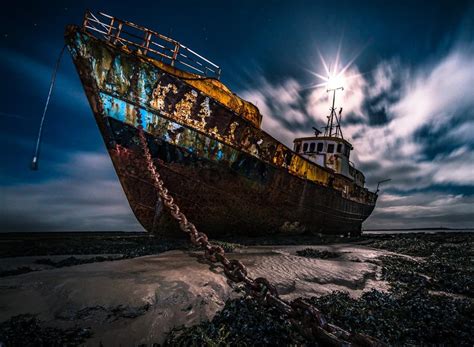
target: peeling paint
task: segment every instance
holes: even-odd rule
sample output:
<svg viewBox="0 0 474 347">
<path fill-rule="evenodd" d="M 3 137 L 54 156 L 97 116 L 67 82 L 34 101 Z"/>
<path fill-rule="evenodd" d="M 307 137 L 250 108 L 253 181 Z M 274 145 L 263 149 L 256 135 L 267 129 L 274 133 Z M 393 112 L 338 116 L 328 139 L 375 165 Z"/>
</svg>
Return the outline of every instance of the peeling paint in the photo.
<svg viewBox="0 0 474 347">
<path fill-rule="evenodd" d="M 139 113 L 151 147 L 156 158 L 163 161 L 164 175 L 170 182 L 186 212 L 211 229 L 224 222 L 230 227 L 246 220 L 261 227 L 283 225 L 285 221 L 301 222 L 310 230 L 360 228 L 360 224 L 373 211 L 376 195 L 364 189 L 357 189 L 351 181 L 305 159 L 274 139 L 259 128 L 261 117 L 254 118 L 255 112 L 245 113 L 246 108 L 228 98 L 228 89 L 217 84 L 185 79 L 149 59 L 111 46 L 71 27 L 67 40 L 88 96 L 122 184 L 132 207 L 140 222 L 148 229 L 157 227 L 155 214 L 157 199 L 148 177 L 139 170 L 146 165 L 140 155 L 136 130 Z M 241 211 L 237 211 L 232 203 L 233 199 L 241 199 L 243 193 L 253 202 Z M 209 217 L 210 208 L 221 208 L 218 217 Z M 226 217 L 230 210 L 239 222 Z M 192 196 L 190 202 L 183 196 L 184 192 Z M 208 214 L 208 220 L 201 218 L 198 213 Z M 111 121 L 103 123 L 104 116 Z M 199 204 L 193 199 L 198 196 Z M 209 89 L 212 84 L 214 91 Z"/>
</svg>

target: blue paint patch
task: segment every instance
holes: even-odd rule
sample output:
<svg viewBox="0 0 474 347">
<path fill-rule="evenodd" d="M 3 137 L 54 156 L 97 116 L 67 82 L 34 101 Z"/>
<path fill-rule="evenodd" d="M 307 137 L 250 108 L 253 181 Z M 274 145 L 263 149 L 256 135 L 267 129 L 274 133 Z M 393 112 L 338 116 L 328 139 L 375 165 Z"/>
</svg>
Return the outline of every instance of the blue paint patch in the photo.
<svg viewBox="0 0 474 347">
<path fill-rule="evenodd" d="M 126 109 L 127 103 L 122 100 L 100 92 L 100 95 L 105 113 L 106 115 L 114 118 L 120 121 L 125 122 L 126 116 Z"/>
<path fill-rule="evenodd" d="M 168 130 L 161 133 L 161 137 L 164 141 L 179 145 L 189 153 L 196 153 L 205 158 L 216 161 L 228 161 L 232 164 L 238 157 L 238 153 L 236 150 L 228 151 L 229 153 L 223 151 L 223 144 L 202 134 L 197 133 L 190 129 L 185 128 L 185 130 L 192 139 L 193 145 L 183 142 L 179 143 L 183 134 L 177 134 L 176 131 L 183 128 L 183 125 L 172 121 L 167 121 L 167 123 L 160 122 L 160 126 L 164 127 Z M 137 118 L 131 116 L 140 114 L 145 131 L 154 128 L 160 116 L 145 109 L 133 105 L 116 97 L 101 92 L 100 97 L 103 105 L 104 115 L 136 127 L 138 124 L 131 124 L 132 120 Z M 175 133 L 174 139 L 171 135 Z"/>
<path fill-rule="evenodd" d="M 154 114 L 144 109 L 140 108 L 139 110 L 144 128 L 147 129 L 150 124 L 152 124 Z"/>
<path fill-rule="evenodd" d="M 134 109 L 139 112 L 142 120 L 142 124 L 146 130 L 150 124 L 153 124 L 153 119 L 157 117 L 152 113 L 145 109 L 136 107 L 118 98 L 109 95 L 104 93 L 100 93 L 100 98 L 101 98 L 104 110 L 106 116 L 109 116 L 118 120 L 129 124 L 135 126 L 139 124 L 132 124 L 127 116 L 127 104 L 129 109 L 129 110 Z M 175 128 L 181 127 L 178 124 Z"/>
<path fill-rule="evenodd" d="M 224 155 L 223 151 L 219 148 L 217 154 L 217 160 L 222 160 L 224 156 Z"/>
<path fill-rule="evenodd" d="M 139 73 L 138 86 L 137 91 L 138 89 L 138 97 L 140 98 L 140 102 L 144 104 L 148 103 L 149 96 L 152 95 L 152 88 L 151 86 L 155 84 L 156 78 L 156 74 L 152 72 L 147 72 L 146 70 L 142 69 Z"/>
<path fill-rule="evenodd" d="M 112 91 L 117 91 L 119 86 L 119 85 L 123 85 L 125 80 L 125 75 L 124 73 L 120 55 L 117 55 L 114 59 L 113 63 L 111 68 L 112 68 L 115 77 L 114 79 L 120 83 L 109 81 L 106 84 L 107 89 L 111 90 Z"/>
</svg>

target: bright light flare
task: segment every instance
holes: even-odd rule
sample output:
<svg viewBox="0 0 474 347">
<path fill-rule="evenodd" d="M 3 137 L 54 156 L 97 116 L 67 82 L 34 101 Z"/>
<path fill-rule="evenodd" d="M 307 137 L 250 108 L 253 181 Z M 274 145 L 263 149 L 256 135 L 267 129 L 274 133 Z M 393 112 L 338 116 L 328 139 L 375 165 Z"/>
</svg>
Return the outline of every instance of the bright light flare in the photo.
<svg viewBox="0 0 474 347">
<path fill-rule="evenodd" d="M 313 74 L 322 80 L 323 80 L 323 82 L 315 85 L 312 87 L 324 87 L 329 90 L 335 89 L 343 87 L 344 89 L 346 86 L 346 77 L 345 77 L 343 72 L 342 71 L 337 74 L 332 74 L 330 73 L 328 77 L 325 77 L 321 75 L 314 73 Z"/>
<path fill-rule="evenodd" d="M 338 49 L 337 55 L 334 64 L 331 66 L 327 63 L 321 52 L 318 52 L 320 59 L 325 71 L 325 76 L 312 71 L 308 71 L 312 74 L 322 80 L 322 82 L 311 86 L 310 88 L 316 88 L 323 87 L 329 90 L 338 88 L 342 87 L 345 89 L 347 89 L 348 80 L 360 76 L 359 74 L 348 76 L 345 75 L 346 71 L 351 67 L 358 55 L 354 56 L 346 65 L 339 69 L 340 59 L 340 49 Z"/>
<path fill-rule="evenodd" d="M 329 76 L 326 86 L 328 90 L 340 88 L 345 86 L 345 79 L 342 73 L 332 76 Z"/>
</svg>

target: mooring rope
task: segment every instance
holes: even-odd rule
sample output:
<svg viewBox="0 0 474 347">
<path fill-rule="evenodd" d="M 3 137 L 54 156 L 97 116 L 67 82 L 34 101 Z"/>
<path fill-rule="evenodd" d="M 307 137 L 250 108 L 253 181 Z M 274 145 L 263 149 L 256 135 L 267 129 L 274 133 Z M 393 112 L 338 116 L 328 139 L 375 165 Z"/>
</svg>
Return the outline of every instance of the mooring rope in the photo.
<svg viewBox="0 0 474 347">
<path fill-rule="evenodd" d="M 41 141 L 44 121 L 51 97 L 53 88 L 55 84 L 57 74 L 64 51 L 65 51 L 66 45 L 64 45 L 61 50 L 56 62 L 56 64 L 52 74 L 49 90 L 44 108 L 40 123 L 36 144 L 34 155 L 32 159 L 31 166 L 31 170 L 38 170 L 38 165 L 40 145 Z"/>
</svg>

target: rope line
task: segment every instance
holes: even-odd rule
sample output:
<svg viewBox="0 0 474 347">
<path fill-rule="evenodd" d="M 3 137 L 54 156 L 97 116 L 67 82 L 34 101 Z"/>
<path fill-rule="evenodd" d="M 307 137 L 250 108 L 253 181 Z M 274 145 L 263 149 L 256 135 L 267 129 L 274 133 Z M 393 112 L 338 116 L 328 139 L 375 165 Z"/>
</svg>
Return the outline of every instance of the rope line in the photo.
<svg viewBox="0 0 474 347">
<path fill-rule="evenodd" d="M 61 50 L 56 62 L 56 64 L 52 74 L 49 90 L 41 119 L 37 137 L 36 145 L 34 155 L 32 159 L 31 165 L 31 169 L 36 171 L 38 168 L 39 153 L 42 135 L 45 118 L 50 101 L 57 74 L 64 51 L 65 51 L 66 45 L 64 45 Z"/>
</svg>

